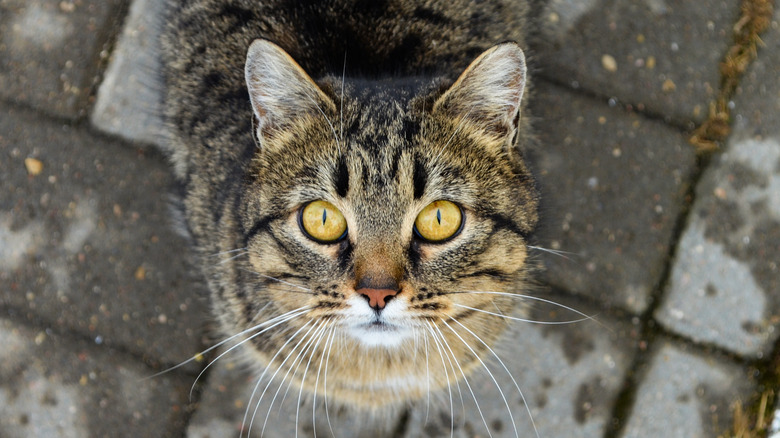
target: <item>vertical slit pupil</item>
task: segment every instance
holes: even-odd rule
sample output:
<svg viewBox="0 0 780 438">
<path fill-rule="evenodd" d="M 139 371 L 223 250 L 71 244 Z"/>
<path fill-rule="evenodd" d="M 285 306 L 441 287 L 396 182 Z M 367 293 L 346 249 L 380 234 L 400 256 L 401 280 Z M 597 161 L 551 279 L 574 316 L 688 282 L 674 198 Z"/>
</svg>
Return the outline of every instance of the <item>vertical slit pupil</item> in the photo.
<svg viewBox="0 0 780 438">
<path fill-rule="evenodd" d="M 325 225 L 327 218 L 327 209 L 323 209 L 322 218 L 322 222 L 323 226 Z"/>
<path fill-rule="evenodd" d="M 437 212 L 436 215 L 438 224 L 441 225 L 441 213 L 440 209 L 437 208 Z"/>
</svg>

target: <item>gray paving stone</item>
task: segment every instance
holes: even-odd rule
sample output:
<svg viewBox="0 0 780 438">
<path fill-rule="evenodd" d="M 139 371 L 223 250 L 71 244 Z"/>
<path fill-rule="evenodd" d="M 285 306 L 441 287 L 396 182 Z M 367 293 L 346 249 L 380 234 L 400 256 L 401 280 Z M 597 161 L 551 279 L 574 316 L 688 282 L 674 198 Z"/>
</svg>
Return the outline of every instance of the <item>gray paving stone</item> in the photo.
<svg viewBox="0 0 780 438">
<path fill-rule="evenodd" d="M 541 33 L 535 55 L 539 60 L 542 75 L 604 96 L 616 98 L 635 107 L 680 123 L 701 122 L 708 116 L 708 102 L 717 95 L 720 77 L 718 67 L 732 41 L 732 28 L 739 14 L 739 1 L 711 0 L 695 2 L 592 0 L 550 0 L 540 20 Z"/>
<path fill-rule="evenodd" d="M 191 275 L 187 263 L 185 242 L 172 229 L 169 217 L 169 171 L 160 157 L 132 150 L 115 142 L 96 138 L 76 129 L 43 120 L 29 112 L 0 106 L 0 174 L 4 178 L 0 196 L 0 310 L 75 331 L 102 343 L 123 348 L 156 361 L 176 364 L 200 349 L 200 327 L 207 314 L 197 281 Z"/>
<path fill-rule="evenodd" d="M 152 372 L 132 357 L 86 342 L 69 339 L 53 334 L 48 330 L 33 329 L 15 324 L 9 320 L 0 318 L 0 344 L 4 345 L 0 360 L 0 436 L 13 438 L 30 437 L 114 437 L 173 436 L 186 420 L 188 379 L 175 375 L 167 375 L 148 380 L 142 380 Z"/>
<path fill-rule="evenodd" d="M 516 321 L 512 330 L 494 349 L 516 381 L 530 408 L 530 415 L 511 377 L 495 357 L 486 360 L 511 409 L 511 416 L 494 381 L 482 370 L 468 380 L 494 438 L 515 437 L 514 420 L 519 436 L 535 436 L 531 415 L 541 436 L 593 437 L 602 435 L 611 424 L 612 406 L 632 360 L 634 336 L 631 326 L 605 316 L 599 322 L 587 321 L 563 325 L 536 325 Z M 353 437 L 402 436 L 407 437 L 450 437 L 452 418 L 455 438 L 488 435 L 468 386 L 463 382 L 452 389 L 453 405 L 451 414 L 448 391 L 442 391 L 413 407 L 406 416 L 402 414 L 376 422 L 369 420 L 365 414 L 341 410 L 332 406 L 328 411 L 331 421 L 329 426 L 321 397 L 318 401 L 313 421 L 311 400 L 305 400 L 298 414 L 298 437 L 318 436 Z M 188 429 L 188 437 L 225 436 L 238 432 L 248 405 L 251 418 L 256 402 L 248 403 L 256 383 L 240 371 L 242 367 L 223 357 L 221 365 L 210 376 L 198 409 Z M 271 385 L 259 406 L 252 435 L 259 437 L 266 414 L 271 411 L 264 437 L 295 437 L 297 392 L 292 390 L 285 396 L 286 386 L 282 390 L 271 408 L 271 401 L 278 385 Z M 551 321 L 549 314 L 557 313 L 557 321 L 577 318 L 577 315 L 554 308 L 538 308 L 533 316 L 534 320 Z M 575 305 L 579 310 L 588 313 L 596 310 Z M 258 388 L 258 395 L 265 387 L 265 382 Z"/>
<path fill-rule="evenodd" d="M 708 438 L 718 436 L 731 426 L 732 413 L 729 409 L 734 401 L 746 399 L 755 384 L 748 379 L 743 368 L 715 355 L 700 356 L 670 342 L 661 341 L 652 355 L 647 373 L 638 389 L 631 414 L 621 436 L 625 438 L 645 438 L 663 436 L 693 438 Z"/>
<path fill-rule="evenodd" d="M 780 268 L 780 134 L 780 85 L 777 80 L 777 67 L 780 63 L 780 33 L 775 16 L 775 25 L 763 39 L 766 45 L 742 82 L 738 95 L 734 99 L 734 127 L 723 153 L 715 158 L 697 188 L 696 198 L 688 224 L 680 242 L 667 297 L 655 316 L 668 329 L 700 342 L 711 343 L 738 354 L 753 357 L 762 357 L 771 351 L 780 333 Z"/>
<path fill-rule="evenodd" d="M 131 6 L 129 14 L 117 44 L 111 55 L 103 80 L 98 90 L 97 97 L 91 116 L 91 121 L 98 129 L 127 139 L 165 147 L 164 124 L 162 120 L 161 97 L 162 87 L 160 75 L 161 69 L 159 57 L 158 38 L 164 16 L 164 2 L 160 0 L 134 0 Z"/>
<path fill-rule="evenodd" d="M 0 98 L 32 106 L 61 117 L 74 118 L 84 113 L 99 72 L 99 68 L 112 32 L 123 8 L 124 0 L 0 0 Z"/>
<path fill-rule="evenodd" d="M 682 134 L 661 123 L 598 101 L 577 95 L 563 89 L 540 83 L 537 87 L 534 108 L 542 147 L 532 155 L 543 197 L 542 222 L 546 226 L 538 233 L 541 247 L 568 252 L 561 257 L 538 251 L 547 268 L 543 276 L 545 282 L 565 290 L 590 297 L 607 305 L 622 307 L 636 313 L 642 313 L 649 304 L 650 294 L 660 281 L 673 238 L 674 228 L 685 202 L 684 197 L 696 165 L 694 152 Z"/>
</svg>

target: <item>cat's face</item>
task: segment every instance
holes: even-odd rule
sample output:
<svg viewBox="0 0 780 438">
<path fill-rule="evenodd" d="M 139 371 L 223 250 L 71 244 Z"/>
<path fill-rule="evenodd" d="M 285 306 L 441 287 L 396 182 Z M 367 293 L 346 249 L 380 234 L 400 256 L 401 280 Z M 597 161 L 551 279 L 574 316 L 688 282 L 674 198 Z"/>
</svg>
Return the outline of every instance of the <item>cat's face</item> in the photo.
<svg viewBox="0 0 780 438">
<path fill-rule="evenodd" d="M 506 294 L 520 294 L 528 268 L 526 238 L 535 224 L 537 202 L 532 180 L 514 147 L 525 72 L 522 53 L 515 45 L 500 45 L 482 55 L 446 92 L 412 80 L 390 82 L 325 80 L 318 86 L 276 45 L 258 40 L 249 51 L 247 79 L 256 120 L 258 147 L 243 196 L 246 255 L 233 260 L 242 282 L 232 300 L 232 333 L 263 323 L 248 346 L 262 364 L 287 371 L 327 359 L 330 367 L 328 395 L 349 402 L 376 405 L 400 401 L 387 398 L 369 402 L 361 393 L 383 389 L 401 400 L 417 397 L 428 389 L 443 387 L 478 365 L 478 359 L 503 329 L 506 320 L 492 314 L 509 312 L 518 300 Z M 291 380 L 322 393 L 313 373 L 294 372 Z M 421 360 L 429 367 L 445 367 L 433 376 L 421 376 Z"/>
</svg>

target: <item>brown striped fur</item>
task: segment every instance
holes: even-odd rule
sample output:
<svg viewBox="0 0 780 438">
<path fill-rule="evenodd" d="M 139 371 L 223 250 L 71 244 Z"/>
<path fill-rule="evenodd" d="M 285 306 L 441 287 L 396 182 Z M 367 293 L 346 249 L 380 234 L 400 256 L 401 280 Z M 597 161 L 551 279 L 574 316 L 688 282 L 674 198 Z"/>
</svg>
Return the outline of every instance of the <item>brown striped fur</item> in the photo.
<svg viewBox="0 0 780 438">
<path fill-rule="evenodd" d="M 518 301 L 503 295 L 469 293 L 475 291 L 526 293 L 529 269 L 527 243 L 537 221 L 537 193 L 521 152 L 533 141 L 525 108 L 527 84 L 523 54 L 527 8 L 524 1 L 336 1 L 189 0 L 171 7 L 163 44 L 167 88 L 166 113 L 174 133 L 171 142 L 176 173 L 186 187 L 183 205 L 200 264 L 211 289 L 213 309 L 223 334 L 230 336 L 305 306 L 298 316 L 267 330 L 247 333 L 242 349 L 258 371 L 293 370 L 288 378 L 311 393 L 324 394 L 322 363 L 327 359 L 327 394 L 330 400 L 373 410 L 402 405 L 447 386 L 480 365 L 478 359 L 504 330 L 506 320 L 458 306 L 509 313 Z M 413 231 L 414 218 L 430 201 L 447 199 L 462 207 L 465 219 L 461 234 L 443 243 L 422 242 Z M 328 200 L 344 214 L 349 226 L 347 238 L 334 244 L 317 243 L 303 234 L 297 220 L 299 208 L 316 199 Z M 399 290 L 383 314 L 403 327 L 355 328 L 368 318 L 357 290 L 361 284 L 392 284 Z M 461 367 L 448 363 L 451 354 Z M 447 342 L 450 352 L 435 343 Z"/>
</svg>

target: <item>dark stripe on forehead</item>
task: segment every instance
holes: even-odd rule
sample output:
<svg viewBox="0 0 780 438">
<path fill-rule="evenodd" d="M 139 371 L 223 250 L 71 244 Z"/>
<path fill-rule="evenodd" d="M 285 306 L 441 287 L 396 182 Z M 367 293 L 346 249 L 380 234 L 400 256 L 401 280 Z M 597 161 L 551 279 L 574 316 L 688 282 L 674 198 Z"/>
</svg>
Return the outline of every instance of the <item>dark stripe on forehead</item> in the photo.
<svg viewBox="0 0 780 438">
<path fill-rule="evenodd" d="M 414 161 L 413 175 L 414 197 L 416 199 L 420 199 L 423 195 L 427 184 L 428 178 L 428 174 L 427 170 L 421 161 L 416 157 Z"/>
<path fill-rule="evenodd" d="M 336 194 L 341 197 L 346 197 L 349 190 L 349 172 L 346 159 L 343 155 L 340 158 L 336 168 L 334 178 Z"/>
</svg>

